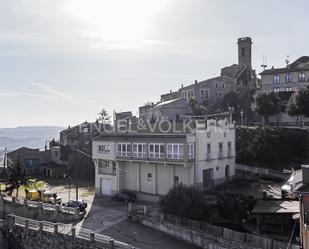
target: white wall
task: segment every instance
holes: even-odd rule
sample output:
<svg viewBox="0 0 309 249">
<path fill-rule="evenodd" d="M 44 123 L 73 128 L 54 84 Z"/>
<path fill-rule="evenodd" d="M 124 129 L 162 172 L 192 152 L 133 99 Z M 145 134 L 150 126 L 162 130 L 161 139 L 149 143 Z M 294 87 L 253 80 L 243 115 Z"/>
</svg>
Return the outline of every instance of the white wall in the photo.
<svg viewBox="0 0 309 249">
<path fill-rule="evenodd" d="M 225 168 L 228 164 L 230 168 L 230 176 L 233 176 L 235 173 L 235 127 L 231 124 L 222 124 L 221 126 L 217 126 L 215 121 L 209 120 L 207 126 L 207 130 L 197 131 L 197 155 L 197 167 L 196 180 L 198 184 L 203 184 L 203 170 L 208 169 L 213 169 L 213 180 L 218 183 L 224 180 L 225 176 Z M 221 141 L 223 144 L 223 159 L 218 158 L 219 152 L 219 144 Z M 212 160 L 207 160 L 207 144 L 211 144 L 211 156 Z M 231 142 L 231 153 L 233 157 L 227 158 L 228 152 L 228 142 Z"/>
</svg>

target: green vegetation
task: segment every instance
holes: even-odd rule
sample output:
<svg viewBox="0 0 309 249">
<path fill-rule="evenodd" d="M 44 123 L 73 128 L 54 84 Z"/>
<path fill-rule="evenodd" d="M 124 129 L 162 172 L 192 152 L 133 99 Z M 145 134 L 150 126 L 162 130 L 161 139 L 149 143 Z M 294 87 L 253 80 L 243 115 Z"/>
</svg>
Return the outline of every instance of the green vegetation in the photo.
<svg viewBox="0 0 309 249">
<path fill-rule="evenodd" d="M 263 117 L 266 124 L 269 122 L 269 117 L 280 113 L 280 112 L 284 111 L 285 107 L 283 106 L 281 101 L 277 94 L 273 92 L 269 93 L 263 93 L 258 93 L 255 97 L 254 108 L 253 108 L 257 113 Z"/>
<path fill-rule="evenodd" d="M 15 189 L 16 189 L 16 198 L 18 198 L 19 188 L 24 185 L 28 185 L 28 181 L 29 179 L 23 166 L 20 162 L 18 162 L 8 169 L 8 182 L 6 185 L 5 193 L 6 191 L 10 197 Z"/>
<path fill-rule="evenodd" d="M 160 208 L 163 213 L 167 213 L 182 217 L 188 218 L 196 220 L 206 220 L 209 215 L 209 210 L 202 190 L 191 186 L 189 187 L 182 184 L 175 187 L 169 191 L 167 195 L 163 196 L 160 201 Z"/>
<path fill-rule="evenodd" d="M 297 168 L 307 160 L 307 136 L 308 136 L 306 131 L 298 129 L 292 129 L 269 127 L 252 128 L 244 127 L 239 127 L 236 131 L 236 159 L 237 163 L 246 164 L 256 166 L 264 166 L 277 169 L 288 168 L 292 167 Z"/>
<path fill-rule="evenodd" d="M 247 196 L 236 194 L 228 193 L 224 193 L 220 195 L 219 194 L 217 204 L 219 212 L 220 217 L 234 222 L 237 223 L 244 219 L 247 219 L 248 215 L 252 210 L 256 202 L 253 196 Z"/>
</svg>

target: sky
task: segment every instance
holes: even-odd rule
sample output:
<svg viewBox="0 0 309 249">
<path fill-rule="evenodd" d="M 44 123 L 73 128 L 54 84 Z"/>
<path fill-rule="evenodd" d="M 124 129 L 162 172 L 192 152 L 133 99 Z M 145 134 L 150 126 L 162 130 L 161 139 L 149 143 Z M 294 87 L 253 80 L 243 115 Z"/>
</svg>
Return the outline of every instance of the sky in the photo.
<svg viewBox="0 0 309 249">
<path fill-rule="evenodd" d="M 154 102 L 159 101 L 161 94 L 180 89 L 181 84 L 185 85 L 219 75 L 222 67 L 237 63 L 237 37 L 251 36 L 253 43 L 253 66 L 260 73 L 263 55 L 267 57 L 268 66 L 282 67 L 289 54 L 291 62 L 304 55 L 309 55 L 309 34 L 307 30 L 309 1 L 305 0 L 290 1 L 282 0 L 116 0 L 0 0 L 0 127 L 48 125 L 64 126 L 75 125 L 85 121 L 94 121 L 100 111 L 104 108 L 110 112 L 131 111 L 137 116 L 139 107 L 150 101 Z"/>
</svg>

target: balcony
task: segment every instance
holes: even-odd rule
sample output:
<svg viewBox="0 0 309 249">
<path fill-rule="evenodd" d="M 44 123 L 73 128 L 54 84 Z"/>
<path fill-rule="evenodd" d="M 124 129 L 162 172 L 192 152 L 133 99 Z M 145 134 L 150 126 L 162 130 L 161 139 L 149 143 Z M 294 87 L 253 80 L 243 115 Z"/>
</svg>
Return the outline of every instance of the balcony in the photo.
<svg viewBox="0 0 309 249">
<path fill-rule="evenodd" d="M 133 158 L 147 158 L 147 153 L 145 152 L 133 152 L 132 154 Z"/>
<path fill-rule="evenodd" d="M 98 170 L 98 174 L 105 175 L 116 176 L 116 169 L 115 167 L 111 168 L 107 167 L 99 167 Z"/>
<path fill-rule="evenodd" d="M 117 151 L 117 157 L 131 157 L 131 153 L 129 152 Z"/>
</svg>

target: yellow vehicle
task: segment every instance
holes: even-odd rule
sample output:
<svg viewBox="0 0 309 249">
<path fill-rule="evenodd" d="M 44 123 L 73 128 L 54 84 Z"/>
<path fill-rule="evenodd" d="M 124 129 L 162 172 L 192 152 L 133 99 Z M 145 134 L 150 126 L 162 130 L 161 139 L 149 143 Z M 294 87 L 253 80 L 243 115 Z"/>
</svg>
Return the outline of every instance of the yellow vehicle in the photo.
<svg viewBox="0 0 309 249">
<path fill-rule="evenodd" d="M 26 192 L 26 199 L 33 201 L 39 201 L 39 192 L 36 190 L 29 190 L 27 191 Z"/>
<path fill-rule="evenodd" d="M 52 204 L 61 204 L 62 200 L 62 198 L 58 197 L 57 193 L 50 191 L 42 191 L 41 196 L 41 201 L 45 203 Z M 40 200 L 40 196 L 39 191 L 35 190 L 28 190 L 26 193 L 26 199 L 33 201 L 38 201 Z"/>
</svg>

